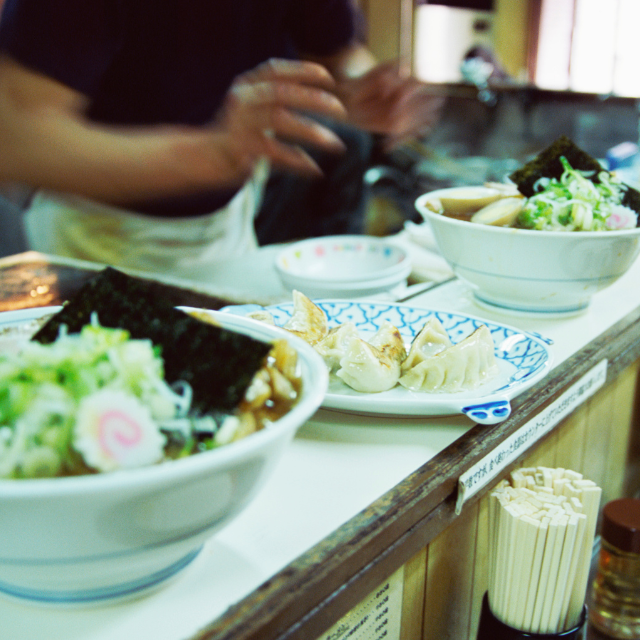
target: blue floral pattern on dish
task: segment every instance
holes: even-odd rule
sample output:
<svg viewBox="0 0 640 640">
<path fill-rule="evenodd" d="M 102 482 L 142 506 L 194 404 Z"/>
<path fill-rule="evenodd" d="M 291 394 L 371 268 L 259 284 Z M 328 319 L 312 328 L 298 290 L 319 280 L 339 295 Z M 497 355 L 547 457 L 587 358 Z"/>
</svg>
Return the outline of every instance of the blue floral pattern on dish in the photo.
<svg viewBox="0 0 640 640">
<path fill-rule="evenodd" d="M 550 368 L 552 358 L 548 346 L 552 342 L 541 336 L 521 331 L 516 328 L 469 315 L 426 309 L 399 304 L 370 302 L 353 302 L 338 300 L 314 300 L 324 310 L 332 327 L 348 321 L 353 322 L 363 337 L 375 333 L 382 323 L 389 321 L 397 327 L 408 345 L 431 317 L 435 316 L 443 325 L 453 343 L 457 343 L 484 324 L 491 332 L 501 373 L 498 377 L 475 390 L 457 393 L 427 393 L 409 391 L 400 387 L 378 394 L 364 394 L 353 391 L 337 380 L 332 381 L 323 406 L 362 413 L 402 415 L 448 415 L 461 412 L 481 424 L 492 424 L 506 419 L 511 411 L 510 400 L 543 377 Z M 268 307 L 277 325 L 284 325 L 293 313 L 293 303 L 285 303 Z"/>
</svg>

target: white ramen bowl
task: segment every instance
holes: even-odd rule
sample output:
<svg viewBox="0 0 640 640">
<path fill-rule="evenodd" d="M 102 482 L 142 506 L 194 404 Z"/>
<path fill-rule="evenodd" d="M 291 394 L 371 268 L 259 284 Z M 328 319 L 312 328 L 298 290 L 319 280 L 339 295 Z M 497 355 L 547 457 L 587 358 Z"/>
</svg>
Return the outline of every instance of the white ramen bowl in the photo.
<svg viewBox="0 0 640 640">
<path fill-rule="evenodd" d="M 428 192 L 417 199 L 416 208 L 431 227 L 439 250 L 456 275 L 470 286 L 479 301 L 493 306 L 518 311 L 540 313 L 574 313 L 586 308 L 595 293 L 612 284 L 630 268 L 640 251 L 640 228 L 626 230 L 573 232 L 528 230 L 479 224 L 444 216 L 431 210 L 426 204 L 433 196 Z"/>
<path fill-rule="evenodd" d="M 390 290 L 406 281 L 411 271 L 411 265 L 407 252 L 400 247 L 380 238 L 362 235 L 343 235 L 309 239 L 292 244 L 281 251 L 276 258 L 275 267 L 284 285 L 291 290 L 296 289 L 311 297 L 350 297 L 368 295 Z"/>
<path fill-rule="evenodd" d="M 239 513 L 259 491 L 297 430 L 321 405 L 327 386 L 327 373 L 325 363 L 309 345 L 277 328 L 241 317 L 210 312 L 226 327 L 265 341 L 285 336 L 297 351 L 302 377 L 301 398 L 288 413 L 268 427 L 243 439 L 210 451 L 144 468 L 95 475 L 48 479 L 0 480 L 0 592 L 44 603 L 88 603 L 135 595 L 157 585 L 183 568 L 197 555 L 204 542 Z M 54 311 L 50 308 L 0 314 L 0 333 L 4 326 Z"/>
</svg>

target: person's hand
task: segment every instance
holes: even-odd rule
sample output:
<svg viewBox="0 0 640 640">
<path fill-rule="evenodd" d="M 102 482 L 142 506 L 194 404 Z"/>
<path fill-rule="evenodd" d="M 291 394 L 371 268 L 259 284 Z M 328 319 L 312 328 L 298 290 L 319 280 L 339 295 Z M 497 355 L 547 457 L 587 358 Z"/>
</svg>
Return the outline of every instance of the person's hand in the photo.
<svg viewBox="0 0 640 640">
<path fill-rule="evenodd" d="M 221 112 L 215 124 L 215 129 L 223 134 L 231 169 L 235 169 L 240 179 L 248 177 L 259 158 L 266 157 L 273 165 L 303 174 L 320 174 L 320 168 L 298 144 L 309 144 L 331 151 L 341 152 L 344 148 L 343 142 L 333 133 L 302 113 L 306 112 L 320 114 L 337 119 L 346 119 L 346 109 L 334 93 L 335 83 L 328 71 L 321 65 L 309 62 L 301 62 L 276 59 L 264 63 L 236 78 L 227 95 Z"/>
<path fill-rule="evenodd" d="M 430 94 L 425 84 L 410 75 L 400 67 L 397 62 L 378 65 L 360 77 L 344 79 L 340 82 L 338 92 L 349 113 L 349 121 L 363 129 L 385 135 L 387 148 L 391 148 L 410 138 L 428 134 L 439 119 L 444 99 Z"/>
</svg>

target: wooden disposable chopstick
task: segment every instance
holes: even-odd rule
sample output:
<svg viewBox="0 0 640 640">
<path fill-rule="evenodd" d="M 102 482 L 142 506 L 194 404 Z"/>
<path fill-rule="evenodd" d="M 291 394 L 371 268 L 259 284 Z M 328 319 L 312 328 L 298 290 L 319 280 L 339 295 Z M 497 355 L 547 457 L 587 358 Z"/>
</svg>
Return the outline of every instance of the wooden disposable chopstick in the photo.
<svg viewBox="0 0 640 640">
<path fill-rule="evenodd" d="M 511 573 L 510 580 L 507 586 L 507 595 L 505 613 L 505 621 L 509 624 L 513 624 L 519 613 L 522 603 L 520 595 L 522 591 L 523 575 L 526 571 L 524 567 L 525 555 L 525 547 L 531 538 L 529 531 L 531 528 L 528 522 L 527 510 L 524 504 L 514 505 L 514 509 L 517 515 L 514 519 L 512 530 L 513 536 L 510 559 Z"/>
<path fill-rule="evenodd" d="M 558 546 L 556 542 L 561 522 L 562 515 L 557 511 L 551 518 L 549 525 L 540 574 L 540 581 L 537 589 L 531 631 L 537 633 L 544 623 L 543 618 L 544 611 L 546 607 L 546 597 L 550 582 L 550 577 L 553 572 L 553 564 Z"/>
<path fill-rule="evenodd" d="M 590 556 L 593 539 L 587 536 L 588 518 L 584 511 L 584 505 L 577 495 L 571 495 L 573 491 L 571 486 L 563 486 L 563 494 L 570 496 L 569 504 L 577 516 L 577 527 L 575 537 L 575 544 L 573 556 L 568 571 L 566 585 L 574 585 L 574 589 L 565 588 L 562 592 L 558 587 L 557 598 L 560 603 L 558 616 L 556 620 L 557 628 L 560 629 L 572 627 L 577 620 L 569 621 L 569 609 L 574 590 L 578 594 L 579 590 L 576 586 L 578 572 L 584 569 L 582 565 L 586 558 Z M 584 594 L 579 598 L 584 599 Z"/>
<path fill-rule="evenodd" d="M 542 560 L 546 544 L 549 525 L 551 518 L 545 515 L 540 521 L 538 536 L 536 543 L 536 550 L 533 558 L 531 575 L 526 604 L 521 625 L 515 628 L 526 629 L 531 629 L 533 624 L 534 607 L 540 581 L 542 566 Z"/>
<path fill-rule="evenodd" d="M 583 511 L 587 517 L 587 521 L 583 543 L 584 547 L 582 551 L 583 561 L 579 567 L 569 605 L 566 614 L 565 624 L 570 627 L 577 623 L 584 605 L 585 594 L 589 575 L 590 565 L 587 561 L 591 557 L 598 517 L 599 506 L 601 497 L 601 489 L 592 482 L 582 480 L 575 483 L 582 488 L 581 499 L 583 506 Z"/>
<path fill-rule="evenodd" d="M 549 587 L 547 594 L 546 609 L 544 618 L 547 622 L 546 629 L 541 629 L 541 633 L 555 633 L 559 630 L 561 611 L 561 606 L 563 602 L 562 593 L 567 589 L 570 566 L 575 553 L 576 541 L 576 536 L 578 528 L 578 514 L 574 514 L 562 516 L 565 523 L 560 557 L 558 562 L 553 582 Z"/>
<path fill-rule="evenodd" d="M 536 556 L 538 541 L 538 537 L 540 532 L 541 522 L 530 515 L 526 514 L 520 518 L 522 533 L 521 535 L 522 543 L 519 549 L 519 554 L 521 562 L 521 570 L 518 584 L 514 585 L 514 589 L 512 593 L 515 597 L 516 602 L 512 614 L 509 618 L 508 623 L 515 628 L 519 627 L 523 624 L 527 609 L 527 603 L 531 582 L 531 577 L 534 570 L 534 565 L 530 560 Z"/>
</svg>

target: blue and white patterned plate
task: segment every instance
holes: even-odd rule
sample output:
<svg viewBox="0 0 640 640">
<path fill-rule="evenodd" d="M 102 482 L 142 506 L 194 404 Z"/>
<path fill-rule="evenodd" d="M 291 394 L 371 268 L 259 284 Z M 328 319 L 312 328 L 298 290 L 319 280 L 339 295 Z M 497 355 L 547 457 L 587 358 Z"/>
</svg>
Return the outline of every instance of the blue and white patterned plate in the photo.
<svg viewBox="0 0 640 640">
<path fill-rule="evenodd" d="M 494 424 L 507 418 L 511 412 L 510 401 L 539 380 L 549 371 L 552 360 L 547 341 L 541 337 L 507 326 L 471 316 L 389 303 L 363 303 L 335 300 L 313 300 L 326 312 L 331 327 L 349 321 L 353 322 L 364 339 L 373 335 L 383 322 L 389 321 L 399 329 L 408 346 L 414 337 L 431 317 L 435 316 L 443 325 L 453 343 L 459 342 L 484 323 L 490 330 L 495 346 L 499 369 L 499 375 L 474 390 L 455 393 L 427 393 L 411 391 L 399 385 L 388 391 L 372 394 L 362 393 L 352 389 L 332 374 L 323 407 L 364 414 L 420 416 L 440 416 L 463 413 L 480 424 Z M 278 325 L 283 325 L 292 315 L 293 303 L 285 303 L 267 307 Z M 228 311 L 246 313 L 252 308 L 238 307 Z"/>
</svg>

